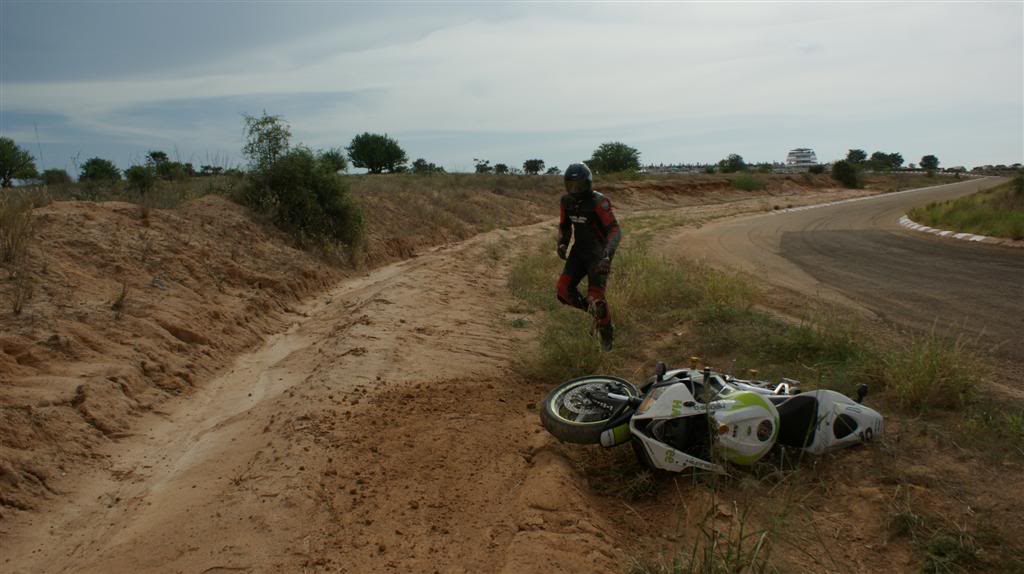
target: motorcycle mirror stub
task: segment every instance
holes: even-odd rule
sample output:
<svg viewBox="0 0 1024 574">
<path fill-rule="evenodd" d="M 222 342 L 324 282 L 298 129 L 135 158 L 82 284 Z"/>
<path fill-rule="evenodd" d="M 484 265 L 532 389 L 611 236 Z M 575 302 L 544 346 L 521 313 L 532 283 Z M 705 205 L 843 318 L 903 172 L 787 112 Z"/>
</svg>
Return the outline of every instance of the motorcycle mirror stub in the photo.
<svg viewBox="0 0 1024 574">
<path fill-rule="evenodd" d="M 656 366 L 656 378 L 657 382 L 662 382 L 667 369 L 665 363 L 659 361 Z"/>
</svg>

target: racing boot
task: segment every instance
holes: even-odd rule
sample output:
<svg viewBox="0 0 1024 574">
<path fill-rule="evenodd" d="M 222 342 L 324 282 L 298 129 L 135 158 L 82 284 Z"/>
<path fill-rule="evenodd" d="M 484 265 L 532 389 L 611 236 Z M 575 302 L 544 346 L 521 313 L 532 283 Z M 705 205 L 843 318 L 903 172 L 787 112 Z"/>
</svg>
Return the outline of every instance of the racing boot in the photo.
<svg viewBox="0 0 1024 574">
<path fill-rule="evenodd" d="M 614 329 L 608 316 L 608 310 L 607 303 L 602 299 L 591 301 L 588 310 L 594 319 L 593 328 L 597 333 L 599 337 L 602 350 L 606 352 L 612 349 Z"/>
</svg>

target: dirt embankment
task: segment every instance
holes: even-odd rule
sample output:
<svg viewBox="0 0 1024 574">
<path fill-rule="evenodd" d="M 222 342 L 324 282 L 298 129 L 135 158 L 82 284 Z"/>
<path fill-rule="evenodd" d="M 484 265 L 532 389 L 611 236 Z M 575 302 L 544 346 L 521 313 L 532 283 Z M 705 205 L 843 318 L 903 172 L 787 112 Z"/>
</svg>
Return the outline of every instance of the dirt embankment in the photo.
<svg viewBox="0 0 1024 574">
<path fill-rule="evenodd" d="M 558 189 L 473 195 L 459 189 L 442 191 L 423 201 L 414 187 L 383 199 L 356 193 L 368 211 L 367 262 L 423 255 L 340 283 L 343 273 L 289 246 L 285 237 L 250 219 L 243 209 L 217 197 L 207 197 L 177 210 L 142 211 L 132 204 L 59 202 L 37 210 L 39 228 L 30 251 L 37 289 L 22 315 L 0 314 L 0 517 L 5 539 L 18 532 L 14 565 L 28 568 L 27 557 L 66 556 L 49 570 L 213 566 L 354 568 L 372 558 L 373 570 L 439 568 L 445 572 L 506 563 L 510 572 L 560 565 L 562 570 L 608 569 L 615 562 L 602 518 L 587 509 L 589 493 L 578 485 L 565 461 L 545 452 L 528 399 L 508 372 L 521 336 L 508 330 L 504 256 L 521 238 L 554 233 L 549 224 L 504 232 L 503 227 L 554 216 Z M 639 180 L 604 187 L 616 204 L 634 209 L 703 203 L 737 204 L 739 209 L 770 209 L 773 203 L 809 201 L 798 184 L 783 183 L 752 194 L 715 182 L 697 185 Z M 490 229 L 497 230 L 434 255 L 427 248 Z M 28 519 L 31 528 L 8 529 L 17 518 Z M 46 511 L 45 520 L 32 521 L 34 506 Z M 174 394 L 195 394 L 186 400 L 166 402 Z M 96 521 L 110 526 L 91 531 Z"/>
<path fill-rule="evenodd" d="M 244 209 L 219 197 L 209 196 L 178 210 L 141 210 L 137 205 L 122 203 L 60 202 L 36 209 L 36 233 L 29 247 L 34 294 L 19 316 L 4 308 L 0 316 L 0 513 L 32 507 L 39 496 L 52 492 L 49 479 L 90 455 L 100 443 L 129 434 L 138 413 L 153 409 L 169 396 L 187 393 L 240 352 L 260 342 L 267 332 L 280 329 L 297 301 L 336 282 L 342 273 L 289 246 L 283 236 L 251 220 Z M 0 284 L 5 306 L 12 287 L 9 281 Z"/>
</svg>

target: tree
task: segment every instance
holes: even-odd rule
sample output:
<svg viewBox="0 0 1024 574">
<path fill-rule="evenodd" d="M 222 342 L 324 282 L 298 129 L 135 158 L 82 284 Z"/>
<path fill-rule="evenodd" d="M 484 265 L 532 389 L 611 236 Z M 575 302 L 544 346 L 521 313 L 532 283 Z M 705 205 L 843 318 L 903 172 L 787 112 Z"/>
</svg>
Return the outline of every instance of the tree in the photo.
<svg viewBox="0 0 1024 574">
<path fill-rule="evenodd" d="M 158 166 L 165 163 L 169 162 L 169 158 L 167 153 L 162 151 L 155 150 L 151 150 L 147 155 L 147 163 L 154 166 Z"/>
<path fill-rule="evenodd" d="M 429 175 L 437 173 L 444 173 L 445 171 L 443 167 L 438 166 L 433 163 L 429 163 L 423 158 L 419 158 L 412 163 L 412 173 L 420 175 Z"/>
<path fill-rule="evenodd" d="M 70 176 L 65 169 L 61 169 L 52 168 L 44 171 L 41 175 L 41 179 L 45 185 L 59 185 L 68 184 L 72 181 Z"/>
<path fill-rule="evenodd" d="M 242 151 L 249 161 L 250 169 L 259 172 L 264 172 L 280 157 L 290 150 L 290 127 L 281 116 L 271 116 L 264 112 L 262 116 L 256 117 L 247 114 L 243 116 L 245 127 L 245 141 Z"/>
<path fill-rule="evenodd" d="M 348 166 L 348 162 L 343 148 L 330 148 L 330 149 L 319 152 L 318 159 L 329 169 L 335 172 L 343 172 L 347 170 Z"/>
<path fill-rule="evenodd" d="M 611 173 L 631 171 L 638 171 L 640 167 L 640 154 L 637 149 L 620 142 L 608 142 L 602 144 L 595 150 L 587 163 L 591 169 L 599 173 Z"/>
<path fill-rule="evenodd" d="M 138 191 L 141 195 L 145 195 L 149 191 L 155 186 L 157 179 L 157 172 L 155 167 L 147 162 L 147 165 L 138 165 L 132 166 L 125 170 L 124 175 L 128 182 L 130 187 Z"/>
<path fill-rule="evenodd" d="M 732 173 L 746 170 L 747 166 L 742 157 L 737 154 L 730 154 L 727 158 L 720 160 L 718 164 L 720 173 Z"/>
<path fill-rule="evenodd" d="M 560 168 L 556 166 L 552 166 L 546 170 L 545 175 L 553 176 L 554 175 L 559 175 L 562 173 L 561 172 Z"/>
<path fill-rule="evenodd" d="M 474 161 L 475 173 L 480 174 L 489 173 L 494 170 L 490 164 L 489 160 L 484 159 L 480 159 L 474 158 L 473 161 Z"/>
<path fill-rule="evenodd" d="M 509 168 L 506 164 L 502 163 L 498 163 L 494 165 L 494 174 L 509 174 Z"/>
<path fill-rule="evenodd" d="M 523 164 L 523 170 L 526 174 L 531 175 L 537 175 L 545 169 L 545 164 L 543 160 L 539 159 L 528 159 Z"/>
<path fill-rule="evenodd" d="M 904 159 L 900 153 L 889 153 L 888 158 L 889 166 L 893 169 L 900 169 L 904 163 Z"/>
<path fill-rule="evenodd" d="M 366 132 L 354 137 L 351 143 L 347 148 L 349 157 L 355 167 L 367 169 L 371 174 L 379 174 L 385 172 L 394 173 L 403 169 L 407 159 L 406 153 L 399 145 L 397 141 L 391 138 L 386 134 L 373 134 Z"/>
<path fill-rule="evenodd" d="M 846 161 L 850 164 L 854 166 L 858 165 L 864 162 L 867 158 L 866 152 L 861 149 L 850 149 L 847 154 Z"/>
<path fill-rule="evenodd" d="M 78 181 L 87 182 L 118 181 L 121 179 L 121 172 L 111 161 L 97 157 L 93 157 L 82 164 Z"/>
<path fill-rule="evenodd" d="M 6 188 L 13 187 L 13 179 L 29 179 L 38 176 L 33 156 L 27 151 L 17 146 L 12 138 L 0 137 L 0 187 Z"/>
<path fill-rule="evenodd" d="M 338 242 L 352 246 L 359 240 L 363 226 L 362 215 L 357 204 L 349 196 L 345 179 L 333 171 L 307 148 L 300 146 L 280 156 L 271 164 L 263 179 L 269 201 L 262 205 L 269 208 L 278 226 L 292 233 L 300 242 L 308 243 Z"/>
<path fill-rule="evenodd" d="M 860 173 L 857 167 L 849 161 L 841 160 L 833 164 L 832 169 L 832 177 L 843 184 L 846 188 L 857 188 L 861 187 Z"/>
<path fill-rule="evenodd" d="M 929 154 L 922 157 L 920 163 L 920 167 L 928 171 L 933 171 L 937 169 L 939 165 L 939 161 L 937 157 Z"/>
</svg>

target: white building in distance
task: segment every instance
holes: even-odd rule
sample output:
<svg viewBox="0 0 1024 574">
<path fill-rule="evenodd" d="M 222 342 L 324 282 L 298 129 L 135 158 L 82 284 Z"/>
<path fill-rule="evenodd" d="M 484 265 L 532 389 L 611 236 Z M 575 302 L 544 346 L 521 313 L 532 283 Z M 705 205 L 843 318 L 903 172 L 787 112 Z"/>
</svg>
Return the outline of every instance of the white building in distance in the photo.
<svg viewBox="0 0 1024 574">
<path fill-rule="evenodd" d="M 786 160 L 786 165 L 790 167 L 808 167 L 816 165 L 818 164 L 815 153 L 811 148 L 797 148 L 789 151 Z"/>
</svg>

